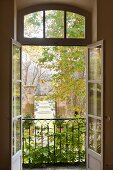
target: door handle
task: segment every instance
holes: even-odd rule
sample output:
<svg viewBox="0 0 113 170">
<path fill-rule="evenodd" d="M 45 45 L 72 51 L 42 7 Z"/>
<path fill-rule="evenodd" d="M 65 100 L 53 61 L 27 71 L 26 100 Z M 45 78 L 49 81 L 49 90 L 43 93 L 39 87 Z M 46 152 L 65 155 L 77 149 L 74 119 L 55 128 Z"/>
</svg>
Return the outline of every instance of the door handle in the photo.
<svg viewBox="0 0 113 170">
<path fill-rule="evenodd" d="M 113 120 L 113 118 L 110 116 L 105 116 L 105 119 L 109 121 Z"/>
</svg>

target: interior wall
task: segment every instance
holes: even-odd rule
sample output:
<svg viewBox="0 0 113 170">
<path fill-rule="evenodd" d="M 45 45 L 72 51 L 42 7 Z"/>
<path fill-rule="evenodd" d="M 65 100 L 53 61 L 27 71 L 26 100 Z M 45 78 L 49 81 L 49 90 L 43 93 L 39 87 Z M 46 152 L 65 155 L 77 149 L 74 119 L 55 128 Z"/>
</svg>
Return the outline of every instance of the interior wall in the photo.
<svg viewBox="0 0 113 170">
<path fill-rule="evenodd" d="M 96 42 L 97 40 L 97 0 L 94 0 L 93 4 L 92 17 L 92 43 Z"/>
<path fill-rule="evenodd" d="M 17 2 L 18 1 L 14 0 L 14 40 L 17 40 Z"/>
<path fill-rule="evenodd" d="M 98 39 L 99 40 L 104 39 L 105 41 L 105 51 L 104 64 L 105 82 L 105 86 L 104 90 L 105 94 L 104 99 L 104 113 L 105 111 L 104 120 L 105 120 L 104 139 L 105 143 L 104 148 L 104 164 L 105 170 L 113 170 L 113 1 L 111 0 L 101 0 L 97 1 L 97 7 L 98 21 L 97 19 L 98 27 L 97 31 Z"/>
<path fill-rule="evenodd" d="M 13 39 L 14 29 L 14 4 L 13 0 L 1 0 L 0 3 L 0 170 L 10 170 L 11 162 L 11 120 L 10 122 L 11 116 L 11 106 L 10 89 L 11 85 L 10 81 L 11 75 L 10 77 L 11 61 L 11 36 Z"/>
<path fill-rule="evenodd" d="M 33 1 L 29 0 L 16 0 L 17 2 L 17 7 L 18 9 L 22 9 L 30 6 L 34 6 L 38 4 L 42 4 L 53 3 L 58 3 L 65 4 L 69 5 L 67 4 L 71 5 L 81 8 L 90 12 L 92 11 L 93 3 L 94 0 L 31 0 Z"/>
</svg>

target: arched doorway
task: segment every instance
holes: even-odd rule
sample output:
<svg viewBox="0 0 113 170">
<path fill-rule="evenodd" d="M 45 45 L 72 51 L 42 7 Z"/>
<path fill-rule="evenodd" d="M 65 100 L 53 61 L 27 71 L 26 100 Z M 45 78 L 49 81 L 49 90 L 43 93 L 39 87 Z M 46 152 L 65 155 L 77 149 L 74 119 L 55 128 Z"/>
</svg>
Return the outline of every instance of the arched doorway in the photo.
<svg viewBox="0 0 113 170">
<path fill-rule="evenodd" d="M 76 8 L 76 9 L 70 6 L 70 7 L 64 6 L 66 7 L 59 5 L 46 5 L 45 7 L 43 6 L 36 6 L 30 9 L 30 8 L 27 9 L 20 12 L 19 17 L 19 29 L 18 40 L 24 45 L 58 45 L 56 46 L 61 45 L 59 46 L 63 45 L 67 46 L 68 45 L 76 46 L 81 45 L 86 45 L 90 43 L 90 28 L 89 24 L 90 24 L 89 16 L 87 12 Z M 61 11 L 65 8 L 64 12 L 63 10 L 64 16 L 64 20 L 63 27 L 64 25 L 63 33 L 61 33 L 60 37 L 52 37 L 46 34 L 46 10 L 61 10 Z M 36 36 L 31 34 L 31 37 L 28 36 L 27 33 L 24 32 L 24 28 L 25 28 L 23 23 L 24 17 L 25 15 L 30 13 L 34 11 L 35 13 L 38 9 L 42 10 L 42 23 L 43 27 L 42 32 L 42 37 L 36 37 Z M 68 12 L 71 13 L 77 13 L 83 15 L 85 18 L 85 33 L 81 38 L 81 35 L 78 35 L 78 37 L 71 37 L 71 35 L 72 34 L 68 33 L 68 27 L 67 20 Z M 95 159 L 91 159 L 91 161 L 93 160 Z M 98 165 L 98 169 L 100 168 Z M 96 126 L 95 124 L 94 127 Z M 63 38 L 62 36 L 63 34 Z"/>
</svg>

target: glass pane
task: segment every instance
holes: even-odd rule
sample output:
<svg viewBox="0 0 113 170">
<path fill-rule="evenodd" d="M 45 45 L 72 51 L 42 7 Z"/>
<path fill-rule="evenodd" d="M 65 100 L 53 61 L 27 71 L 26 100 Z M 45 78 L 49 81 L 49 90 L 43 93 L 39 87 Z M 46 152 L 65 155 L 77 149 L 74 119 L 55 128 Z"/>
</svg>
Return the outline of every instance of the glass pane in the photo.
<svg viewBox="0 0 113 170">
<path fill-rule="evenodd" d="M 38 11 L 40 12 L 35 12 L 27 15 L 25 16 L 24 17 L 24 37 L 29 38 L 43 38 L 43 11 Z"/>
<path fill-rule="evenodd" d="M 85 17 L 72 12 L 67 12 L 67 19 L 66 17 L 67 21 L 66 19 L 67 25 L 67 38 L 85 38 Z"/>
<path fill-rule="evenodd" d="M 13 73 L 12 77 L 13 75 L 13 80 L 20 80 L 20 47 L 18 47 L 15 45 L 13 45 Z"/>
<path fill-rule="evenodd" d="M 18 152 L 21 148 L 21 124 L 20 117 L 16 122 L 16 119 L 13 123 L 13 156 L 16 152 L 17 154 L 17 150 Z"/>
<path fill-rule="evenodd" d="M 64 36 L 64 12 L 62 11 L 48 10 L 50 11 L 46 11 L 45 14 L 45 34 L 46 38 L 63 38 Z"/>
<path fill-rule="evenodd" d="M 89 92 L 88 96 L 89 96 L 88 100 L 89 104 L 89 114 L 97 116 L 100 116 L 101 118 L 101 85 L 99 84 L 95 84 L 97 83 L 93 84 L 89 83 Z"/>
<path fill-rule="evenodd" d="M 21 122 L 19 118 L 18 121 L 16 123 L 16 152 L 20 150 L 21 148 Z"/>
<path fill-rule="evenodd" d="M 101 121 L 100 120 L 92 119 L 94 118 L 89 118 L 89 148 L 100 154 L 101 154 Z"/>
<path fill-rule="evenodd" d="M 101 46 L 98 47 L 94 48 L 93 48 L 89 50 L 89 80 L 101 80 L 101 64 L 102 66 L 101 59 Z"/>
<path fill-rule="evenodd" d="M 15 128 L 14 130 L 15 125 L 13 121 L 13 133 L 12 138 L 13 136 L 12 141 L 13 147 L 12 145 L 13 151 L 13 156 L 15 153 L 15 148 L 16 150 L 15 141 Z"/>
<path fill-rule="evenodd" d="M 20 96 L 21 84 L 19 83 L 14 83 L 13 86 L 13 104 L 12 102 L 13 106 L 13 117 L 17 116 L 21 114 L 20 106 L 21 98 L 20 99 L 21 94 Z"/>
</svg>

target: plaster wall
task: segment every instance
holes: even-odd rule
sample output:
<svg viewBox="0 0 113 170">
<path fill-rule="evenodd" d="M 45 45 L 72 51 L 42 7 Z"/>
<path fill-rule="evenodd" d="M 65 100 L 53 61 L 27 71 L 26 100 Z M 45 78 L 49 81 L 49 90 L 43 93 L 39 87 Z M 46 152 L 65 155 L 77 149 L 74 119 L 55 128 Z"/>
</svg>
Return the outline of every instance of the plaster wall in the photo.
<svg viewBox="0 0 113 170">
<path fill-rule="evenodd" d="M 42 4 L 47 3 L 45 4 L 50 3 L 56 3 L 67 4 L 75 6 L 86 10 L 90 12 L 92 11 L 93 3 L 94 0 L 31 0 L 33 1 L 29 0 L 16 0 L 17 2 L 17 7 L 18 9 L 22 9 L 27 7 L 36 5 L 37 4 Z"/>
<path fill-rule="evenodd" d="M 1 0 L 0 3 L 0 170 L 10 170 L 11 162 L 11 149 L 10 145 L 11 141 L 11 120 L 10 122 L 11 116 L 11 112 L 10 107 L 11 109 L 10 90 L 10 86 L 11 86 L 10 82 L 10 78 L 11 60 L 11 36 L 13 39 L 14 29 L 14 4 L 13 0 Z"/>
<path fill-rule="evenodd" d="M 18 1 L 14 0 L 14 40 L 17 40 L 17 2 Z"/>
<path fill-rule="evenodd" d="M 97 40 L 97 0 L 94 0 L 93 3 L 92 16 L 92 43 L 96 42 Z"/>
</svg>

